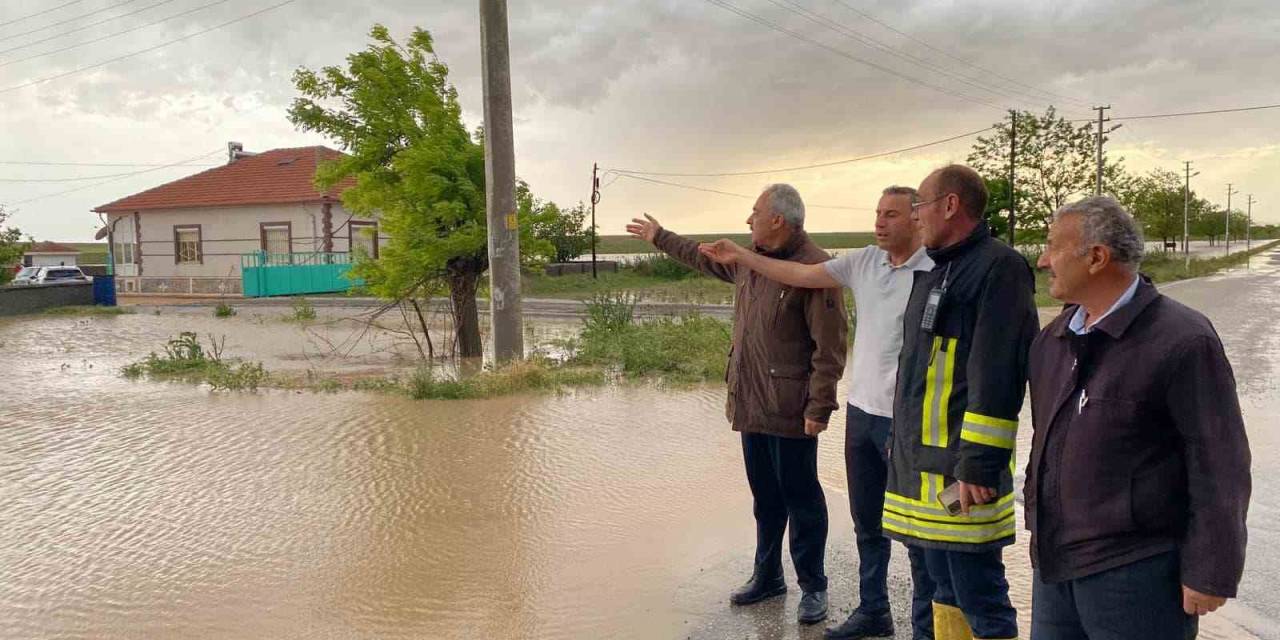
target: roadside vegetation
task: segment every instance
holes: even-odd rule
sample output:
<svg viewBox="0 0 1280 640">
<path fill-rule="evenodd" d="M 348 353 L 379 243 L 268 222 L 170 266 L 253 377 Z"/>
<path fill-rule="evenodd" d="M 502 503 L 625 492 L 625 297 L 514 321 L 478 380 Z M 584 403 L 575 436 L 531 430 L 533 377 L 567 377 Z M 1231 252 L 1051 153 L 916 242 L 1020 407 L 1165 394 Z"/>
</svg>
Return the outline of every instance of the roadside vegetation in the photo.
<svg viewBox="0 0 1280 640">
<path fill-rule="evenodd" d="M 122 371 L 125 376 L 132 379 L 143 377 L 154 380 L 174 380 L 195 383 L 205 383 L 215 390 L 242 390 L 255 391 L 261 386 L 266 386 L 269 378 L 261 363 L 242 362 L 223 358 L 222 354 L 225 343 L 225 337 L 219 340 L 210 334 L 208 345 L 202 344 L 195 332 L 183 332 L 163 345 L 164 354 L 151 353 L 144 359 L 126 366 Z"/>
<path fill-rule="evenodd" d="M 468 374 L 450 375 L 427 363 L 407 374 L 352 379 L 309 371 L 301 374 L 267 372 L 260 363 L 243 362 L 223 356 L 224 341 L 210 336 L 203 343 L 194 332 L 185 332 L 163 345 L 163 353 L 153 353 L 123 369 L 125 377 L 170 380 L 209 385 L 213 390 L 255 391 L 260 388 L 303 389 L 317 392 L 366 391 L 397 394 L 416 399 L 448 400 L 485 398 L 520 393 L 560 392 L 570 388 L 619 383 L 639 383 L 681 386 L 723 379 L 730 340 L 730 324 L 717 319 L 695 315 L 677 318 L 638 319 L 634 313 L 639 297 L 631 293 L 607 293 L 589 300 L 580 336 L 554 345 L 562 355 L 558 359 L 537 351 L 525 360 L 497 367 L 485 367 Z"/>
<path fill-rule="evenodd" d="M 134 314 L 134 310 L 131 307 L 83 305 L 75 305 L 71 306 L 54 307 L 43 310 L 42 314 L 50 316 L 113 316 Z"/>
</svg>

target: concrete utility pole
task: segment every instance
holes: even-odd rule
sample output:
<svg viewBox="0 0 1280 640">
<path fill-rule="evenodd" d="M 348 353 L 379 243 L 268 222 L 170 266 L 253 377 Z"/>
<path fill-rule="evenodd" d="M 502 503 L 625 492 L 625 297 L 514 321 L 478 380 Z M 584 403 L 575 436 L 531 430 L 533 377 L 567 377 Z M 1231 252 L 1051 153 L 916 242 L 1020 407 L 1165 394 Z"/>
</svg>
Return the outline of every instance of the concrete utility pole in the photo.
<svg viewBox="0 0 1280 640">
<path fill-rule="evenodd" d="M 1009 245 L 1016 248 L 1016 142 L 1017 110 L 1010 110 L 1011 117 L 1009 179 L 1010 202 L 1009 211 Z"/>
<path fill-rule="evenodd" d="M 597 257 L 596 234 L 596 225 L 595 208 L 600 199 L 598 171 L 598 164 L 593 162 L 592 181 L 591 206 L 591 240 L 592 262 L 592 273 L 593 279 L 597 279 Z"/>
<path fill-rule="evenodd" d="M 1183 244 L 1184 262 L 1189 264 L 1189 181 L 1191 177 L 1199 174 L 1198 170 L 1195 174 L 1191 174 L 1191 161 L 1184 161 L 1185 169 L 1184 204 L 1184 225 Z"/>
<path fill-rule="evenodd" d="M 482 64 L 484 111 L 484 129 L 489 268 L 491 287 L 491 318 L 495 361 L 504 362 L 523 357 L 523 343 L 518 223 L 515 198 L 515 179 L 507 13 L 506 0 L 479 0 L 482 49 Z"/>
<path fill-rule="evenodd" d="M 1231 205 L 1231 198 L 1234 193 L 1238 193 L 1238 190 L 1234 190 L 1232 183 L 1228 183 L 1227 188 L 1227 204 L 1226 213 L 1225 242 L 1225 255 L 1230 255 L 1230 227 Z"/>
<path fill-rule="evenodd" d="M 1256 201 L 1253 196 L 1253 194 L 1248 194 L 1247 224 L 1246 225 L 1246 250 L 1247 252 L 1251 250 L 1251 214 L 1252 204 Z"/>
<path fill-rule="evenodd" d="M 1103 155 L 1104 135 L 1119 129 L 1122 125 L 1118 124 L 1108 129 L 1104 133 L 1103 128 L 1104 123 L 1110 121 L 1110 118 L 1104 118 L 1104 111 L 1111 109 L 1111 105 L 1094 107 L 1094 110 L 1098 111 L 1096 148 L 1097 152 L 1097 177 L 1095 191 L 1095 195 L 1102 195 L 1103 185 L 1103 172 L 1104 166 Z"/>
</svg>

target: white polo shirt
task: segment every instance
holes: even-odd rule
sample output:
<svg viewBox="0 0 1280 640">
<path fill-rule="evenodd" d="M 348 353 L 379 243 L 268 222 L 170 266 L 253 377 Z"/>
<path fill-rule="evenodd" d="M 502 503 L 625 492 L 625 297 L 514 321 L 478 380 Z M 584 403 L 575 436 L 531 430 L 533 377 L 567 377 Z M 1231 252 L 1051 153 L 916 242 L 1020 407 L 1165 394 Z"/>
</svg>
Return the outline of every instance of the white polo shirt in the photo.
<svg viewBox="0 0 1280 640">
<path fill-rule="evenodd" d="M 848 388 L 848 403 L 867 413 L 884 417 L 892 417 L 899 355 L 903 339 L 903 317 L 913 284 L 914 271 L 930 271 L 934 265 L 923 246 L 899 267 L 890 266 L 889 253 L 873 245 L 845 253 L 823 264 L 829 275 L 851 290 L 855 301 L 857 322 L 855 339 L 845 374 Z"/>
</svg>

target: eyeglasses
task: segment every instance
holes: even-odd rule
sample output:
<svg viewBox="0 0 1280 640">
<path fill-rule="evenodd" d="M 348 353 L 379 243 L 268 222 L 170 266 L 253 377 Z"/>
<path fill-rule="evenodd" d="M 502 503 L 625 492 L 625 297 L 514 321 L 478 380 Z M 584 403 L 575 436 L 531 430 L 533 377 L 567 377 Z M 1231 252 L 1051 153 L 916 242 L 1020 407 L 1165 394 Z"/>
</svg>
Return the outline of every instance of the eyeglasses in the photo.
<svg viewBox="0 0 1280 640">
<path fill-rule="evenodd" d="M 950 196 L 950 193 L 943 193 L 943 195 L 937 197 L 932 200 L 926 200 L 923 202 L 911 202 L 911 211 L 914 214 L 919 211 L 921 206 L 927 205 L 931 205 L 938 201 L 942 200 L 948 196 Z"/>
</svg>

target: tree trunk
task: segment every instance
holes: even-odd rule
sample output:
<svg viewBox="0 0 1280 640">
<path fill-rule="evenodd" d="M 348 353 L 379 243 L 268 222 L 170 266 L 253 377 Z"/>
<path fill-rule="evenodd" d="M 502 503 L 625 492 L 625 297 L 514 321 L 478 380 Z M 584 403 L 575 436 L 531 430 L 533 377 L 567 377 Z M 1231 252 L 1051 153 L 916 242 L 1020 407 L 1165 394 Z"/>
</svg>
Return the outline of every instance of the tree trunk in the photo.
<svg viewBox="0 0 1280 640">
<path fill-rule="evenodd" d="M 451 260 L 446 268 L 450 298 L 452 303 L 455 332 L 459 355 L 464 358 L 481 357 L 483 352 L 476 300 L 476 295 L 479 279 L 483 272 L 483 261 L 469 258 L 456 258 Z"/>
</svg>

